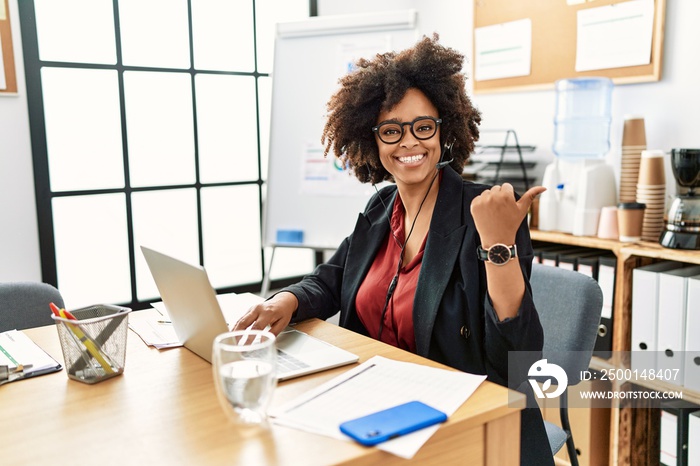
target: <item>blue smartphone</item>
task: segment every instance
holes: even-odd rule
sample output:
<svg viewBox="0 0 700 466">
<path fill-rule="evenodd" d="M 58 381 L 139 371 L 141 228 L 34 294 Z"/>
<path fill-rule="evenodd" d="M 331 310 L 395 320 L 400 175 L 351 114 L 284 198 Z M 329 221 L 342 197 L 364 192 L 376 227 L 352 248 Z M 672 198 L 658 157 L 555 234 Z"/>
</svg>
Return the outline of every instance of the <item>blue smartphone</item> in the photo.
<svg viewBox="0 0 700 466">
<path fill-rule="evenodd" d="M 344 422 L 339 425 L 341 431 L 363 445 L 372 446 L 383 442 L 447 420 L 447 414 L 418 401 L 413 401 L 355 419 Z"/>
</svg>

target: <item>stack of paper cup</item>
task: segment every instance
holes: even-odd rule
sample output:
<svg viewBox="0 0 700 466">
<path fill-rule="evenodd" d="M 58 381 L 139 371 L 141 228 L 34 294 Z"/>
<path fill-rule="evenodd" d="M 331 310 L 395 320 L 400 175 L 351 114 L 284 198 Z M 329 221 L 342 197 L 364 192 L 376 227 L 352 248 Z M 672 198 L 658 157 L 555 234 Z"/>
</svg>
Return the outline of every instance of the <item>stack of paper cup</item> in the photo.
<svg viewBox="0 0 700 466">
<path fill-rule="evenodd" d="M 641 153 L 641 158 L 637 188 L 636 201 L 646 205 L 643 222 L 642 237 L 643 241 L 658 241 L 664 227 L 665 191 L 666 186 L 665 181 L 664 162 L 665 152 L 660 150 L 646 150 Z"/>
<path fill-rule="evenodd" d="M 621 165 L 620 185 L 619 198 L 620 202 L 636 202 L 637 187 L 641 157 L 641 152 L 646 149 L 646 141 L 644 120 L 641 116 L 629 115 L 625 115 L 623 130 L 622 144 Z"/>
</svg>

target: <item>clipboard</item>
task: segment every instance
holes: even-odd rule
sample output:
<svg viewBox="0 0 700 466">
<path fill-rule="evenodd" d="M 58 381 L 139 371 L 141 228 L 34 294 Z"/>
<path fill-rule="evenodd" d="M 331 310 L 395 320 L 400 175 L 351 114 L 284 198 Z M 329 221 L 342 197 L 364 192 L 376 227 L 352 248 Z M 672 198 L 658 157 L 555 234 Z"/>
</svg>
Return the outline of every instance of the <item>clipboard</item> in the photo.
<svg viewBox="0 0 700 466">
<path fill-rule="evenodd" d="M 60 371 L 63 366 L 22 332 L 16 329 L 0 333 L 0 367 L 0 385 Z"/>
</svg>

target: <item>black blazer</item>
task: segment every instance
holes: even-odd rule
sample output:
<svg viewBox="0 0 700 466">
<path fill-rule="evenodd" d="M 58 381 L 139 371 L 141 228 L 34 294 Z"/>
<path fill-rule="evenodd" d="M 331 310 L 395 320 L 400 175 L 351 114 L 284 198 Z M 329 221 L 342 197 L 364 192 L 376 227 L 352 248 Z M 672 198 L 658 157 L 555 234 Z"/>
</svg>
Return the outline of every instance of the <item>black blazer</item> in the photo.
<svg viewBox="0 0 700 466">
<path fill-rule="evenodd" d="M 532 298 L 529 283 L 526 279 L 526 292 L 516 317 L 499 322 L 487 294 L 484 262 L 477 259 L 476 250 L 480 241 L 470 210 L 471 201 L 489 187 L 465 181 L 449 165 L 444 170 L 426 244 L 414 300 L 413 315 L 417 354 L 460 370 L 476 374 L 485 374 L 489 380 L 507 386 L 508 374 L 508 351 L 542 351 L 543 333 Z M 326 319 L 340 311 L 340 325 L 364 335 L 368 333 L 358 318 L 355 306 L 357 292 L 389 230 L 389 218 L 397 192 L 396 185 L 391 185 L 382 189 L 370 199 L 364 213 L 360 214 L 353 233 L 344 240 L 332 257 L 300 282 L 285 289 L 297 297 L 299 304 L 293 322 L 315 317 Z M 526 409 L 522 417 L 522 450 L 523 464 L 553 464 L 539 409 Z M 517 232 L 516 241 L 520 265 L 525 277 L 529 277 L 533 252 L 525 220 Z M 532 463 L 528 460 L 534 449 L 538 453 Z M 528 366 L 521 376 L 526 377 Z"/>
</svg>

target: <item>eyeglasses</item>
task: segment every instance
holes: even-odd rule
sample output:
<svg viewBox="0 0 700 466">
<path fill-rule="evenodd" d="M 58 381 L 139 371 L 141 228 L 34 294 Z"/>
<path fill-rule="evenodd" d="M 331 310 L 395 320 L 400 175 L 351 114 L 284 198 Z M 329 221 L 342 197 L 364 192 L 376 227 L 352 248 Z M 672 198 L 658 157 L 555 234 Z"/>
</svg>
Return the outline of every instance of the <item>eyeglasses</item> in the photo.
<svg viewBox="0 0 700 466">
<path fill-rule="evenodd" d="M 419 140 L 426 140 L 431 138 L 435 135 L 442 120 L 426 116 L 416 118 L 410 122 L 403 122 L 399 123 L 390 121 L 384 122 L 376 126 L 372 127 L 372 131 L 375 132 L 381 141 L 386 144 L 395 144 L 400 142 L 404 135 L 404 126 L 408 125 L 413 136 Z"/>
</svg>

